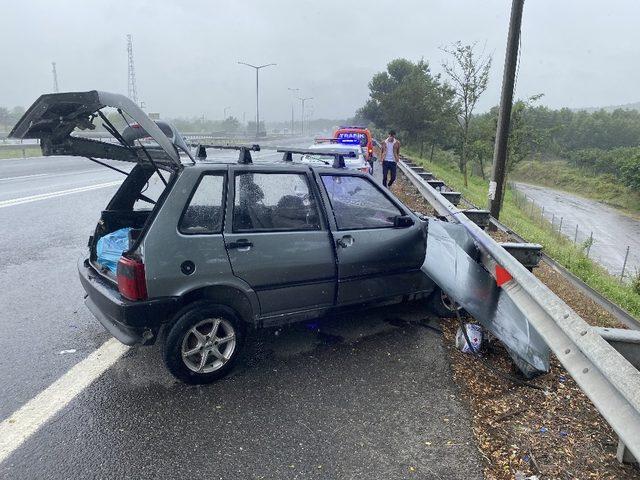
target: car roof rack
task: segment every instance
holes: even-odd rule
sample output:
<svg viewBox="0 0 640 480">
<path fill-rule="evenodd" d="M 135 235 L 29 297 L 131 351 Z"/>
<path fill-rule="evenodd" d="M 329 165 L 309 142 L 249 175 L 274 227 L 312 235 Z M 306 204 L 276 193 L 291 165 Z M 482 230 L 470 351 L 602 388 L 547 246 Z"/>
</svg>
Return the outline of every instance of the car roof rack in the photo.
<svg viewBox="0 0 640 480">
<path fill-rule="evenodd" d="M 277 148 L 276 151 L 283 154 L 283 161 L 288 162 L 293 162 L 293 154 L 321 156 L 326 156 L 335 158 L 332 164 L 333 168 L 345 168 L 346 166 L 344 160 L 345 157 L 353 158 L 357 156 L 354 151 L 346 152 L 343 150 L 333 150 L 329 149 L 323 150 L 293 148 L 281 148 Z"/>
<path fill-rule="evenodd" d="M 253 163 L 252 160 L 251 151 L 261 151 L 260 145 L 256 144 L 250 145 L 235 145 L 227 144 L 223 145 L 211 144 L 195 144 L 196 148 L 196 159 L 203 160 L 207 158 L 206 148 L 229 150 L 239 150 L 238 164 L 249 164 Z"/>
</svg>

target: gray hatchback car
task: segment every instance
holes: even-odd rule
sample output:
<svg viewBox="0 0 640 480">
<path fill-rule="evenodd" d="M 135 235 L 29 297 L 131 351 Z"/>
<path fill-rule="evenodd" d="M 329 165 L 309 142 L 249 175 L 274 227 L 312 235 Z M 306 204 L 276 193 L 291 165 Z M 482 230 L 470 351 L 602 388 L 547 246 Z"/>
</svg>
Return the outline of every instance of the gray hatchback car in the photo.
<svg viewBox="0 0 640 480">
<path fill-rule="evenodd" d="M 94 160 L 105 157 L 135 164 L 101 215 L 94 233 L 89 240 L 89 256 L 79 260 L 78 269 L 89 309 L 111 334 L 125 344 L 151 344 L 161 338 L 165 365 L 178 378 L 189 383 L 208 383 L 227 374 L 236 359 L 248 330 L 316 318 L 341 308 L 403 301 L 414 298 L 432 298 L 436 309 L 442 309 L 438 287 L 421 270 L 425 257 L 428 221 L 410 210 L 366 174 L 339 168 L 319 167 L 292 162 L 252 163 L 249 148 L 241 147 L 239 163 L 194 159 L 181 136 L 168 124 L 154 122 L 124 96 L 97 91 L 42 95 L 11 132 L 18 138 L 40 138 L 44 155 L 82 155 Z M 117 260 L 117 268 L 111 270 L 102 264 L 97 250 L 100 239 L 122 228 L 128 228 L 128 244 Z M 88 139 L 77 134 L 78 128 L 90 129 L 97 118 L 121 142 L 117 144 Z M 100 109 L 113 106 L 130 124 L 120 133 Z M 160 190 L 155 196 L 149 186 L 154 179 Z M 292 152 L 285 152 L 284 159 L 292 159 Z"/>
</svg>

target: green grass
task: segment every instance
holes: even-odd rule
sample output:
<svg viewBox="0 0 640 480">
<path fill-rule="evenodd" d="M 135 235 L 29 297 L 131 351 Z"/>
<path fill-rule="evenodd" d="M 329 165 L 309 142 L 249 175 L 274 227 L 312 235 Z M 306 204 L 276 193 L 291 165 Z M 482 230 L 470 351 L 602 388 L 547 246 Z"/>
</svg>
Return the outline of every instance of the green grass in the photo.
<svg viewBox="0 0 640 480">
<path fill-rule="evenodd" d="M 634 214 L 640 213 L 640 193 L 622 185 L 610 175 L 599 175 L 572 166 L 562 160 L 555 160 L 551 161 L 526 161 L 521 163 L 511 175 L 512 180 L 536 184 L 573 192 L 602 202 Z"/>
<path fill-rule="evenodd" d="M 0 159 L 19 158 L 23 158 L 23 153 L 22 148 L 18 148 L 12 149 L 0 149 Z M 41 156 L 42 154 L 41 150 L 39 146 L 25 148 L 25 154 L 27 157 L 32 156 Z"/>
<path fill-rule="evenodd" d="M 514 195 L 507 189 L 500 220 L 528 241 L 541 244 L 545 252 L 586 283 L 607 298 L 620 306 L 636 317 L 640 319 L 640 295 L 634 290 L 633 285 L 620 284 L 617 278 L 612 276 L 603 268 L 588 258 L 580 248 L 564 237 L 552 232 L 549 223 L 533 219 L 516 205 Z M 409 155 L 452 188 L 463 193 L 465 198 L 482 208 L 486 208 L 487 202 L 488 181 L 469 175 L 468 188 L 464 187 L 462 174 L 458 171 L 452 155 L 448 152 L 438 152 L 433 162 L 421 159 L 417 153 L 409 151 Z"/>
</svg>

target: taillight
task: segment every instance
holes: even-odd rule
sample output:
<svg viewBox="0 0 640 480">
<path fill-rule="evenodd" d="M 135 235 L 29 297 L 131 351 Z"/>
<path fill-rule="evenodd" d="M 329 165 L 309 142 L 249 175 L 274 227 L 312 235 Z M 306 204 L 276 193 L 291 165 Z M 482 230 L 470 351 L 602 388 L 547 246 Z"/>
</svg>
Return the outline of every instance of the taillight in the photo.
<svg viewBox="0 0 640 480">
<path fill-rule="evenodd" d="M 141 261 L 130 259 L 125 257 L 121 257 L 118 262 L 117 267 L 117 280 L 119 292 L 126 298 L 130 300 L 143 300 L 147 298 L 146 282 L 144 265 Z"/>
</svg>

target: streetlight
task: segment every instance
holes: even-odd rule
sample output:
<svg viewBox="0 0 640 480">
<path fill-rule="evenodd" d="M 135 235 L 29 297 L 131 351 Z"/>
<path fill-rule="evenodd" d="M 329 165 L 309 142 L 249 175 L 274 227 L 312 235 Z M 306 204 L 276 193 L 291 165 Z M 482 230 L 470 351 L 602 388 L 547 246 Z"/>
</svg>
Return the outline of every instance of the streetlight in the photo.
<svg viewBox="0 0 640 480">
<path fill-rule="evenodd" d="M 292 100 L 291 107 L 291 135 L 294 135 L 294 107 L 293 102 Z M 289 88 L 288 86 L 288 90 L 296 94 L 301 90 L 298 88 Z"/>
<path fill-rule="evenodd" d="M 311 133 L 311 129 L 310 125 L 311 119 L 313 116 L 314 115 L 314 111 L 313 107 L 311 108 L 310 108 L 307 114 L 307 129 L 309 133 Z"/>
<path fill-rule="evenodd" d="M 226 106 L 228 107 L 224 107 L 223 121 L 224 120 L 226 120 L 227 116 L 226 112 L 232 107 Z"/>
<path fill-rule="evenodd" d="M 256 73 L 256 138 L 260 137 L 259 136 L 259 70 L 263 68 L 277 65 L 274 63 L 264 64 L 258 66 L 239 61 L 236 63 L 250 67 L 255 69 Z"/>
<path fill-rule="evenodd" d="M 302 120 L 302 124 L 301 128 L 302 128 L 301 134 L 303 137 L 304 133 L 304 110 L 305 102 L 314 98 L 315 97 L 311 97 L 301 98 L 300 97 L 298 98 L 301 102 L 302 106 L 302 114 L 301 116 Z"/>
</svg>

